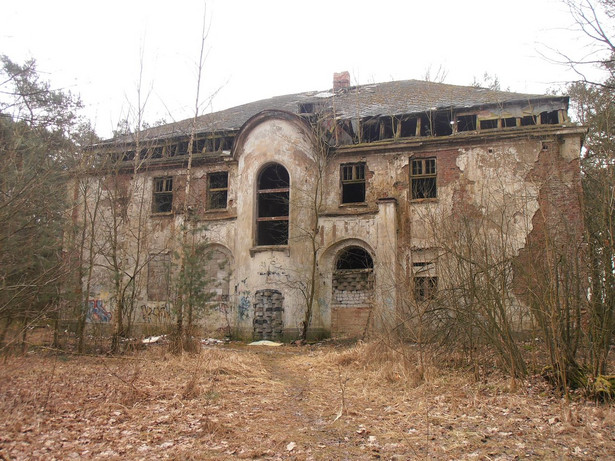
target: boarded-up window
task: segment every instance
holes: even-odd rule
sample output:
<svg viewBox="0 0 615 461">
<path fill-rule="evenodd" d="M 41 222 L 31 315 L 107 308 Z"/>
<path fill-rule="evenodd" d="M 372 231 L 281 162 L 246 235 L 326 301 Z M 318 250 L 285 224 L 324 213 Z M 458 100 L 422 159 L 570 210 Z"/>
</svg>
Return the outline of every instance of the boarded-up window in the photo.
<svg viewBox="0 0 615 461">
<path fill-rule="evenodd" d="M 147 294 L 150 301 L 167 301 L 169 298 L 170 272 L 170 254 L 157 254 L 151 255 L 148 264 Z"/>
</svg>

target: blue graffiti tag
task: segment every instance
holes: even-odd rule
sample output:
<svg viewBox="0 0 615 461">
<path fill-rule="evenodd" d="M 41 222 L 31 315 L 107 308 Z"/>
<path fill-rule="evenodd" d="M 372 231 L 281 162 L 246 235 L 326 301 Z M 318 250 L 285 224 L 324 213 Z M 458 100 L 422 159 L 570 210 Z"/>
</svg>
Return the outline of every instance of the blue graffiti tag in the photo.
<svg viewBox="0 0 615 461">
<path fill-rule="evenodd" d="M 242 295 L 239 300 L 238 309 L 238 314 L 240 319 L 244 319 L 248 318 L 251 305 L 250 301 L 248 296 Z M 244 294 L 249 294 L 245 292 L 244 292 Z"/>
<path fill-rule="evenodd" d="M 96 322 L 109 323 L 112 317 L 112 314 L 104 308 L 103 301 L 98 299 L 88 300 L 88 313 L 87 317 L 90 322 Z"/>
</svg>

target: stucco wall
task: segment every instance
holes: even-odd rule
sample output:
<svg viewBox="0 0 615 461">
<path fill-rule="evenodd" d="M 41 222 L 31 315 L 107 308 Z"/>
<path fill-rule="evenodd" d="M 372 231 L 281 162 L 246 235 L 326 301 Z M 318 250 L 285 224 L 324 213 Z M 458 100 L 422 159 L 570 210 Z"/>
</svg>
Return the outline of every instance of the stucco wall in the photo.
<svg viewBox="0 0 615 461">
<path fill-rule="evenodd" d="M 232 156 L 195 165 L 188 201 L 197 239 L 215 245 L 228 254 L 228 298 L 207 306 L 210 313 L 201 320 L 202 327 L 219 335 L 231 329 L 246 336 L 253 335 L 255 293 L 264 290 L 279 292 L 283 301 L 281 319 L 285 335 L 296 335 L 304 318 L 306 293 L 310 293 L 313 255 L 317 263 L 311 328 L 316 333 L 337 333 L 352 333 L 361 330 L 357 318 L 381 329 L 394 321 L 401 297 L 408 296 L 401 281 L 411 272 L 410 261 L 420 259 L 419 255 L 432 254 L 440 240 L 463 213 L 472 213 L 490 224 L 494 238 L 504 229 L 507 236 L 507 250 L 514 257 L 527 245 L 528 236 L 536 234 L 537 213 L 547 206 L 545 185 L 552 172 L 558 172 L 558 187 L 556 209 L 566 208 L 570 219 L 577 217 L 581 206 L 571 198 L 578 182 L 579 135 L 539 137 L 470 138 L 465 142 L 425 142 L 368 148 L 341 149 L 324 159 L 307 124 L 295 116 L 270 114 L 248 122 L 237 140 Z M 167 301 L 150 301 L 147 296 L 147 259 L 156 254 L 169 254 L 172 262 L 179 250 L 186 169 L 169 167 L 145 169 L 134 176 L 129 173 L 102 178 L 91 176 L 88 209 L 80 208 L 80 219 L 92 213 L 98 185 L 103 198 L 94 227 L 96 265 L 91 281 L 89 298 L 100 301 L 113 314 L 113 273 L 110 269 L 111 235 L 116 227 L 119 237 L 117 254 L 128 272 L 136 267 L 134 322 L 148 325 L 165 323 L 173 317 L 173 286 Z M 259 247 L 254 239 L 257 204 L 256 181 L 262 169 L 275 162 L 287 169 L 290 179 L 289 244 L 275 247 Z M 363 248 L 372 256 L 374 265 L 370 315 L 337 313 L 332 282 L 337 254 L 349 245 Z M 437 158 L 437 198 L 411 200 L 409 163 L 416 158 Z M 356 162 L 365 163 L 365 204 L 341 204 L 340 165 Z M 208 172 L 229 171 L 228 208 L 210 212 L 205 205 Z M 174 208 L 169 214 L 153 214 L 151 208 L 153 179 L 166 175 L 175 177 Z M 111 206 L 111 201 L 118 201 L 117 190 L 126 206 Z M 325 161 L 327 166 L 321 176 L 318 166 Z M 343 318 L 353 318 L 346 331 Z M 357 308 L 365 309 L 364 298 Z M 176 268 L 171 267 L 171 282 Z"/>
</svg>

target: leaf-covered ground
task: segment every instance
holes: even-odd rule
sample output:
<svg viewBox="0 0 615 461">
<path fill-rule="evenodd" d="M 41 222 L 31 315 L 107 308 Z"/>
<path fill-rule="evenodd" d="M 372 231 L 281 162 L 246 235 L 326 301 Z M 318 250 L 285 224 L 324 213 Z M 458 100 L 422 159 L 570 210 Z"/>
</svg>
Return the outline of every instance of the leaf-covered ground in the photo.
<svg viewBox="0 0 615 461">
<path fill-rule="evenodd" d="M 29 354 L 23 357 L 8 357 L 0 365 L 0 459 L 259 459 L 312 459 L 317 460 L 404 459 L 615 459 L 615 408 L 582 400 L 566 404 L 537 379 L 521 383 L 512 391 L 508 380 L 494 376 L 477 383 L 471 374 L 442 365 L 426 367 L 424 377 L 418 375 L 414 355 L 404 352 L 405 358 L 366 344 L 345 348 L 326 346 L 263 348 L 232 345 L 205 348 L 200 355 L 171 356 L 159 345 L 127 357 L 96 357 Z"/>
</svg>

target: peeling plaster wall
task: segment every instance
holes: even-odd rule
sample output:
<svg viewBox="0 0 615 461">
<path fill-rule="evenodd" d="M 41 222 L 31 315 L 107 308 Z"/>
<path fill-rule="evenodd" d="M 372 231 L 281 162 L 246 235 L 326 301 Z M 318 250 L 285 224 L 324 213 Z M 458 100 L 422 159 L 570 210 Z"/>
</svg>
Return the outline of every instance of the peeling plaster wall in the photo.
<svg viewBox="0 0 615 461">
<path fill-rule="evenodd" d="M 537 216 L 546 203 L 543 198 L 547 179 L 557 171 L 557 187 L 548 189 L 568 198 L 577 185 L 580 134 L 547 137 L 471 138 L 466 142 L 425 141 L 414 145 L 394 144 L 386 148 L 342 149 L 329 158 L 322 185 L 323 195 L 317 223 L 313 200 L 318 178 L 318 152 L 306 124 L 291 118 L 271 115 L 249 125 L 244 129 L 233 157 L 193 167 L 192 194 L 187 199 L 202 229 L 198 237 L 225 249 L 230 256 L 228 298 L 203 323 L 209 332 L 222 332 L 229 328 L 247 336 L 253 335 L 257 292 L 279 293 L 282 304 L 276 326 L 287 336 L 296 335 L 300 328 L 305 307 L 305 293 L 310 281 L 312 246 L 308 231 L 317 227 L 317 277 L 311 327 L 315 333 L 330 333 L 332 328 L 342 334 L 382 328 L 393 322 L 401 297 L 409 295 L 400 288 L 411 271 L 410 262 L 436 253 L 439 235 L 465 212 L 480 217 L 490 226 L 494 239 L 504 227 L 511 257 L 517 255 L 536 231 Z M 122 249 L 126 267 L 134 265 L 136 242 L 133 236 L 141 230 L 143 256 L 164 252 L 171 254 L 178 250 L 180 230 L 184 220 L 181 212 L 182 190 L 175 191 L 173 212 L 166 215 L 151 214 L 153 178 L 170 175 L 180 187 L 187 171 L 179 168 L 145 170 L 134 178 L 127 174 L 116 184 L 129 198 L 126 213 L 131 224 L 121 227 Z M 262 168 L 273 162 L 284 165 L 290 176 L 289 243 L 282 247 L 257 247 L 255 240 L 256 199 L 257 177 Z M 341 303 L 334 296 L 333 280 L 336 257 L 346 246 L 361 246 L 372 256 L 374 264 L 371 308 L 361 297 L 354 312 L 336 311 Z M 411 199 L 410 161 L 419 158 L 437 158 L 437 199 Z M 147 274 L 146 270 L 138 275 L 135 321 L 150 325 L 173 316 L 172 296 L 167 303 L 147 300 Z M 366 194 L 365 204 L 341 204 L 340 165 L 365 162 Z M 104 255 L 97 255 L 90 298 L 103 301 L 101 306 L 113 314 L 112 276 Z M 229 171 L 228 208 L 213 212 L 206 210 L 207 172 Z M 103 200 L 96 228 L 96 241 L 104 242 L 111 229 L 110 207 Z M 576 208 L 570 212 L 570 220 L 580 208 L 567 199 L 562 199 L 559 208 Z M 137 226 L 140 196 L 143 200 L 144 219 L 142 227 Z M 98 178 L 91 178 L 91 184 L 96 185 Z"/>
</svg>

